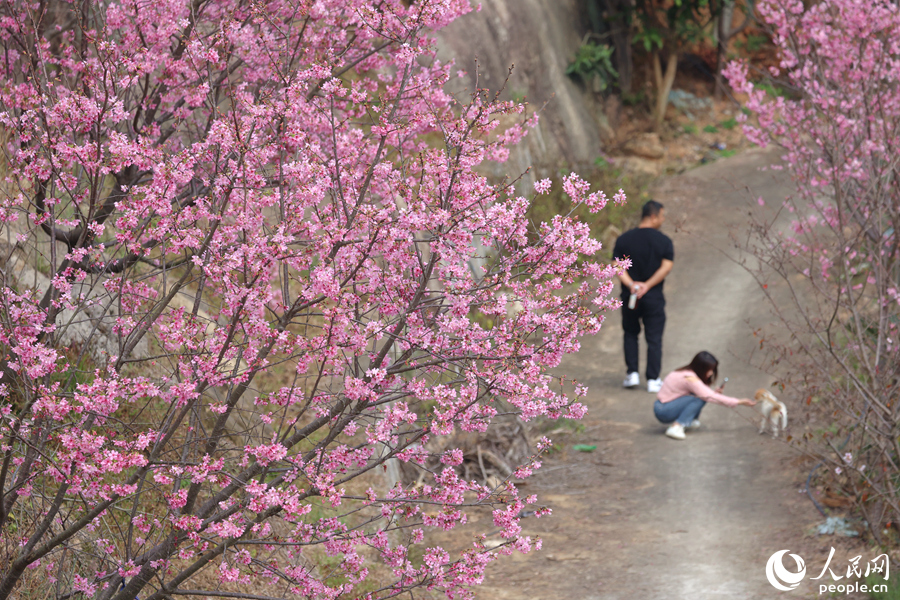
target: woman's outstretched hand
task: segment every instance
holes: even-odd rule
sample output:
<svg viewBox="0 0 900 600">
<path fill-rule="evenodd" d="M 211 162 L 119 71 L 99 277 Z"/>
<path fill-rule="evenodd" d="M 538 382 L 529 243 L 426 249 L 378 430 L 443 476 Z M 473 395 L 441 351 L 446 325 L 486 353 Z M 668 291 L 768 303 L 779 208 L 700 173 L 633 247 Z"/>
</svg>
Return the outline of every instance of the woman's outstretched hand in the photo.
<svg viewBox="0 0 900 600">
<path fill-rule="evenodd" d="M 745 398 L 739 400 L 739 404 L 742 405 L 751 406 L 755 406 L 757 403 L 757 401 L 751 399 Z"/>
</svg>

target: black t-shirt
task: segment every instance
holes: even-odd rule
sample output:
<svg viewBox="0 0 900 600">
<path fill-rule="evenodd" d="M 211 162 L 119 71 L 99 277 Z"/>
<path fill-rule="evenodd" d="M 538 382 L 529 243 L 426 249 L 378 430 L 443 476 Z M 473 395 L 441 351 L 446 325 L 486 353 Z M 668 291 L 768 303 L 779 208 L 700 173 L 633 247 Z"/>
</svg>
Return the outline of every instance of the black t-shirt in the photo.
<svg viewBox="0 0 900 600">
<path fill-rule="evenodd" d="M 629 276 L 635 281 L 641 282 L 646 281 L 660 268 L 663 259 L 674 260 L 674 247 L 670 238 L 656 229 L 652 228 L 634 228 L 620 235 L 616 241 L 613 253 L 614 259 L 630 258 L 633 264 L 628 270 Z M 645 296 L 662 297 L 664 280 L 649 290 Z M 627 296 L 631 291 L 623 287 L 622 298 Z"/>
</svg>

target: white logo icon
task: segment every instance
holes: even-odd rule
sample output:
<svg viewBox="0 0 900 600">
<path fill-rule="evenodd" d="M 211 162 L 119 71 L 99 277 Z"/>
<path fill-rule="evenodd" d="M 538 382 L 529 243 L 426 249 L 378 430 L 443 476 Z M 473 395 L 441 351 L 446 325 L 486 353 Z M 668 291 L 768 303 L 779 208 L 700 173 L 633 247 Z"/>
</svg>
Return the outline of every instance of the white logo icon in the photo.
<svg viewBox="0 0 900 600">
<path fill-rule="evenodd" d="M 806 575 L 806 568 L 804 560 L 799 556 L 795 554 L 789 554 L 796 562 L 797 572 L 791 572 L 786 569 L 782 561 L 783 555 L 790 550 L 780 550 L 772 555 L 768 560 L 766 567 L 766 576 L 770 584 L 777 589 L 783 591 L 790 591 L 796 588 Z M 787 586 L 782 584 L 782 582 L 790 585 Z"/>
</svg>

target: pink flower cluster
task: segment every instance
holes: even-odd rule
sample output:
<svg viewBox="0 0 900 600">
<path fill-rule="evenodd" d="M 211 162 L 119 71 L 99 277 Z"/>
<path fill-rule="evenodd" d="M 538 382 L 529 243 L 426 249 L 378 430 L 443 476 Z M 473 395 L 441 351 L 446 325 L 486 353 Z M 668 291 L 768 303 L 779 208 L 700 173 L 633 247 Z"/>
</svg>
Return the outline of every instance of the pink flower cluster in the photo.
<svg viewBox="0 0 900 600">
<path fill-rule="evenodd" d="M 750 248 L 761 266 L 754 274 L 766 290 L 770 282 L 779 280 L 789 294 L 770 293 L 787 339 L 765 339 L 784 384 L 829 422 L 830 428 L 845 439 L 840 450 L 820 439 L 803 440 L 804 450 L 832 467 L 829 472 L 842 476 L 840 485 L 867 490 L 858 502 L 866 513 L 865 504 L 887 496 L 895 489 L 896 467 L 893 448 L 897 423 L 896 386 L 900 371 L 900 299 L 897 292 L 900 269 L 900 196 L 896 156 L 900 156 L 900 6 L 889 0 L 823 0 L 808 4 L 798 0 L 763 0 L 756 5 L 780 52 L 780 63 L 768 73 L 785 93 L 772 93 L 775 88 L 760 81 L 761 75 L 742 62 L 731 63 L 725 72 L 734 88 L 747 96 L 748 115 L 740 115 L 749 138 L 761 145 L 773 144 L 783 151 L 784 165 L 797 185 L 797 193 L 789 198 L 758 199 L 759 207 L 774 206 L 779 214 L 761 212 L 753 223 Z M 891 501 L 870 528 L 875 538 L 900 512 L 900 506 Z M 854 456 L 856 462 L 871 467 L 866 471 L 846 468 Z M 792 221 L 785 226 L 779 215 Z"/>
<path fill-rule="evenodd" d="M 195 574 L 209 568 L 224 589 L 260 588 L 259 595 L 332 599 L 377 588 L 368 597 L 394 597 L 420 586 L 466 598 L 496 555 L 540 547 L 521 533 L 520 514 L 537 499 L 520 497 L 511 480 L 493 487 L 463 478 L 464 457 L 453 438 L 461 432 L 486 432 L 499 413 L 516 413 L 522 420 L 584 416 L 583 387 L 568 395 L 550 373 L 619 303 L 610 297 L 616 267 L 596 261 L 600 246 L 585 223 L 565 214 L 535 225 L 527 219 L 532 194 L 483 175 L 488 161 L 502 161 L 536 122 L 523 105 L 475 90 L 462 102 L 451 65 L 438 60 L 433 31 L 471 11 L 469 0 L 268 0 L 262 4 L 231 0 L 115 0 L 90 6 L 10 0 L 0 7 L 6 35 L 0 37 L 0 124 L 7 135 L 8 164 L 0 218 L 18 240 L 4 271 L 0 304 L 2 483 L 0 600 L 13 596 L 26 568 L 40 568 L 71 592 L 117 600 L 158 600 L 211 580 Z M 479 541 L 461 553 L 429 545 L 412 561 L 409 546 L 426 544 L 428 529 L 454 529 L 478 509 L 491 511 L 506 543 L 496 551 Z M 571 174 L 562 183 L 573 202 L 598 212 L 607 196 Z M 389 566 L 390 580 L 369 584 L 373 559 Z M 513 476 L 527 478 L 539 465 L 544 443 Z M 539 195 L 552 187 L 546 179 L 534 185 Z"/>
<path fill-rule="evenodd" d="M 753 83 L 748 64 L 732 62 L 725 71 L 734 87 L 749 96 L 747 107 L 756 120 L 752 125 L 745 114 L 739 117 L 749 138 L 763 146 L 774 142 L 784 149 L 784 159 L 798 184 L 798 196 L 783 204 L 796 217 L 791 226 L 766 245 L 777 250 L 786 266 L 810 279 L 829 302 L 846 306 L 871 304 L 898 316 L 890 290 L 894 286 L 900 213 L 892 161 L 884 159 L 900 151 L 900 10 L 895 3 L 885 1 L 827 0 L 806 9 L 801 2 L 778 2 L 766 0 L 757 6 L 781 50 L 781 62 L 774 74 L 783 76 L 799 93 L 797 98 L 769 97 L 765 87 Z M 897 352 L 895 345 L 886 341 L 896 336 L 897 318 L 881 313 L 876 328 L 886 328 L 873 349 L 876 354 Z"/>
</svg>

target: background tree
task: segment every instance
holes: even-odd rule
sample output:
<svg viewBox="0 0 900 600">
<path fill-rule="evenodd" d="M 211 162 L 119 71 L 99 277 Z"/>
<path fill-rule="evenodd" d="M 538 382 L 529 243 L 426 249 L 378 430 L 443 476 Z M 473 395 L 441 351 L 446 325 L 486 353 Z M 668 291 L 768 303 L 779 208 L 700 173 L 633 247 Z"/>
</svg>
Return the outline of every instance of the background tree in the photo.
<svg viewBox="0 0 900 600">
<path fill-rule="evenodd" d="M 806 6 L 799 1 L 762 0 L 757 7 L 781 52 L 781 73 L 797 91 L 797 98 L 768 97 L 767 86 L 750 82 L 746 64 L 732 63 L 726 72 L 733 86 L 750 96 L 746 106 L 755 113 L 756 123 L 744 127 L 749 138 L 762 145 L 773 143 L 784 149 L 784 162 L 797 183 L 796 196 L 776 203 L 777 214 L 762 214 L 756 222 L 748 249 L 760 266 L 749 265 L 773 302 L 782 334 L 766 331 L 762 343 L 771 350 L 772 367 L 803 418 L 793 434 L 799 447 L 827 466 L 826 485 L 855 502 L 876 541 L 885 543 L 884 528 L 900 522 L 900 283 L 900 77 L 900 9 L 890 1 L 825 0 Z M 793 222 L 785 228 L 779 214 L 791 215 Z"/>
<path fill-rule="evenodd" d="M 675 79 L 679 57 L 688 45 L 696 43 L 707 35 L 705 31 L 717 16 L 716 10 L 721 5 L 711 3 L 707 0 L 636 0 L 634 7 L 638 29 L 634 36 L 634 42 L 644 49 L 651 57 L 655 95 L 653 106 L 654 128 L 658 130 L 663 123 L 668 102 L 668 97 Z"/>
<path fill-rule="evenodd" d="M 724 84 L 722 72 L 725 66 L 730 41 L 736 36 L 745 30 L 754 20 L 754 0 L 747 0 L 746 4 L 739 5 L 735 0 L 712 0 L 713 13 L 718 15 L 715 21 L 716 55 L 715 86 L 714 95 L 715 99 L 720 99 Z M 740 25 L 734 27 L 734 17 L 736 8 L 742 9 L 744 13 L 744 18 Z"/>
<path fill-rule="evenodd" d="M 586 0 L 586 8 L 592 31 L 602 42 L 610 41 L 614 50 L 613 58 L 617 75 L 617 83 L 622 94 L 630 94 L 632 89 L 633 75 L 632 27 L 633 23 L 633 11 L 631 2 L 627 0 Z"/>
<path fill-rule="evenodd" d="M 0 477 L 0 598 L 18 597 L 28 585 L 42 597 L 158 600 L 180 596 L 251 598 L 393 597 L 420 586 L 463 597 L 496 555 L 535 546 L 517 524 L 527 504 L 512 482 L 540 464 L 535 458 L 494 487 L 461 478 L 454 432 L 484 431 L 501 411 L 529 418 L 579 417 L 585 409 L 545 372 L 578 347 L 578 336 L 597 332 L 608 307 L 614 269 L 590 260 L 599 248 L 585 225 L 565 215 L 532 226 L 525 217 L 529 204 L 507 181 L 494 186 L 474 170 L 486 160 L 502 161 L 525 130 L 523 107 L 474 91 L 463 104 L 443 90 L 453 88 L 451 68 L 437 61 L 431 32 L 470 10 L 468 1 L 244 0 L 33 2 L 11 0 L 0 7 L 3 23 L 0 104 L 6 164 L 0 210 L 6 236 L 0 272 L 0 342 L 3 359 Z M 461 554 L 426 544 L 426 530 L 454 528 L 477 506 L 490 509 L 504 544 L 490 551 L 482 534 Z M 571 175 L 564 184 L 574 203 L 600 210 L 607 198 Z M 398 460 L 421 474 L 384 490 L 376 475 Z"/>
</svg>

